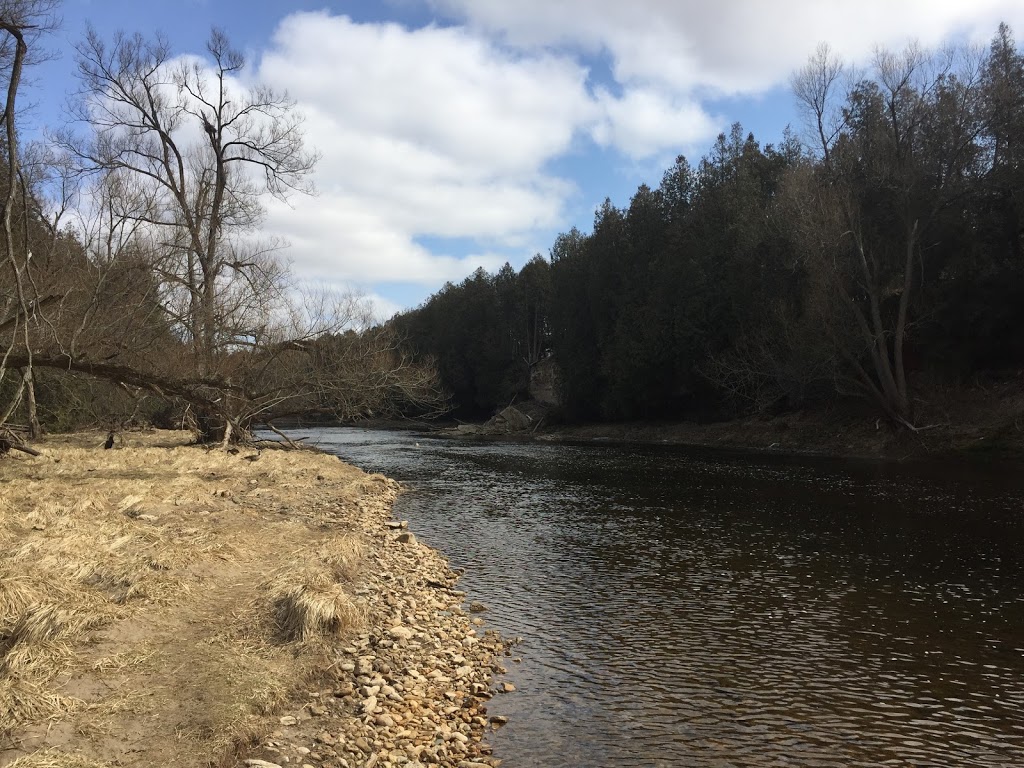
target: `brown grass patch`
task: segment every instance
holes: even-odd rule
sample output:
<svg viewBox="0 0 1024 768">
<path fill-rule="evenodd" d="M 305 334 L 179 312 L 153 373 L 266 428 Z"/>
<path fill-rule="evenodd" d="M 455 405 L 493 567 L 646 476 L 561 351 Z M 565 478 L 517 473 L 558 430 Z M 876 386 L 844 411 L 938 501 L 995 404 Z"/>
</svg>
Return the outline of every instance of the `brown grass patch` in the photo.
<svg viewBox="0 0 1024 768">
<path fill-rule="evenodd" d="M 82 435 L 43 443 L 44 457 L 10 456 L 0 459 L 0 765 L 21 768 L 91 768 L 113 764 L 196 764 L 222 762 L 236 746 L 263 732 L 271 716 L 323 661 L 326 644 L 361 626 L 365 616 L 351 594 L 363 560 L 362 544 L 350 514 L 380 485 L 333 458 L 310 452 L 261 451 L 257 459 L 187 445 L 184 433 L 130 434 L 115 451 L 101 450 L 104 435 Z"/>
<path fill-rule="evenodd" d="M 51 749 L 20 757 L 8 764 L 9 768 L 109 768 L 109 764 L 95 761 L 76 754 L 64 753 L 59 750 Z"/>
<path fill-rule="evenodd" d="M 319 547 L 315 558 L 296 559 L 275 571 L 261 586 L 272 605 L 277 633 L 284 641 L 308 641 L 318 638 L 339 637 L 358 629 L 365 620 L 365 611 L 353 602 L 348 585 L 355 578 L 362 556 L 362 548 L 358 540 L 350 536 L 336 537 L 331 545 Z"/>
</svg>

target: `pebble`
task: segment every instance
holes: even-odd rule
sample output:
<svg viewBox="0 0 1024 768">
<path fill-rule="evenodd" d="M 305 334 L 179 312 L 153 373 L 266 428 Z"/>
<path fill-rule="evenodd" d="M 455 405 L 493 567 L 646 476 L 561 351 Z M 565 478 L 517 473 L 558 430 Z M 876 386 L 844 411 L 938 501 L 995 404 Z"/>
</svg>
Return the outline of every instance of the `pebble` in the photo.
<svg viewBox="0 0 1024 768">
<path fill-rule="evenodd" d="M 401 626 L 397 626 L 391 628 L 388 632 L 391 637 L 402 640 L 411 640 L 415 633 L 414 630 L 408 627 Z"/>
</svg>

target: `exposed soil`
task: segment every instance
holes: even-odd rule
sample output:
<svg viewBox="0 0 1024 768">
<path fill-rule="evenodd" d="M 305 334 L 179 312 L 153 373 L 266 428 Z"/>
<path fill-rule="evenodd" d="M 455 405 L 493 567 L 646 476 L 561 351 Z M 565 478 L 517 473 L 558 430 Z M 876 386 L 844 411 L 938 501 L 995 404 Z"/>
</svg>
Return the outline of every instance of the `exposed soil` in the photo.
<svg viewBox="0 0 1024 768">
<path fill-rule="evenodd" d="M 491 633 L 478 638 L 446 561 L 389 519 L 398 486 L 314 451 L 246 450 L 231 452 L 188 446 L 184 433 L 129 433 L 106 451 L 101 433 L 54 438 L 39 444 L 42 457 L 13 453 L 0 458 L 0 765 L 19 768 L 175 765 L 275 765 L 275 760 L 320 766 L 443 764 L 493 764 L 481 739 L 490 723 L 485 716 L 494 659 L 506 646 Z M 388 658 L 386 683 L 399 700 L 373 699 L 359 690 L 379 676 L 376 658 Z M 410 681 L 391 672 L 416 670 Z M 398 713 L 417 709 L 415 723 Z"/>
</svg>

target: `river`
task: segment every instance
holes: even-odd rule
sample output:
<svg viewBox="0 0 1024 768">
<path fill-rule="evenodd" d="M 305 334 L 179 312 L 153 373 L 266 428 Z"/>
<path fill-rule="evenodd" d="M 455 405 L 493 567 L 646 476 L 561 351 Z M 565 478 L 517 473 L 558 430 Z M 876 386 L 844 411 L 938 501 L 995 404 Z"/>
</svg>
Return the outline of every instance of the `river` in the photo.
<svg viewBox="0 0 1024 768">
<path fill-rule="evenodd" d="M 575 766 L 1024 766 L 1024 473 L 1005 467 L 951 463 L 894 464 L 728 454 L 669 447 L 446 441 L 394 430 L 318 429 L 299 433 L 367 471 L 387 473 L 407 486 L 394 512 L 465 573 L 460 584 L 472 600 L 487 604 L 486 625 L 521 640 L 505 678 L 518 690 L 493 698 L 488 710 L 511 720 L 489 738 L 504 768 Z"/>
</svg>

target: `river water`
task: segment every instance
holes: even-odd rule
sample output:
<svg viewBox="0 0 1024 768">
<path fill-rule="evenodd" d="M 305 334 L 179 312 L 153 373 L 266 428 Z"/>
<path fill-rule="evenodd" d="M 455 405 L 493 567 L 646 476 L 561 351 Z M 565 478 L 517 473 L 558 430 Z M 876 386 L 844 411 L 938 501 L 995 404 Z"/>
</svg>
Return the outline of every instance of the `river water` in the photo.
<svg viewBox="0 0 1024 768">
<path fill-rule="evenodd" d="M 729 454 L 665 447 L 454 442 L 391 431 L 324 429 L 300 433 L 367 471 L 383 472 L 407 486 L 394 511 L 423 540 L 466 571 L 460 586 L 488 606 L 487 625 L 522 639 L 506 677 L 518 690 L 492 699 L 488 709 L 511 720 L 489 739 L 504 766 L 1024 766 L 1024 474 L 1009 467 L 829 461 Z"/>
</svg>

